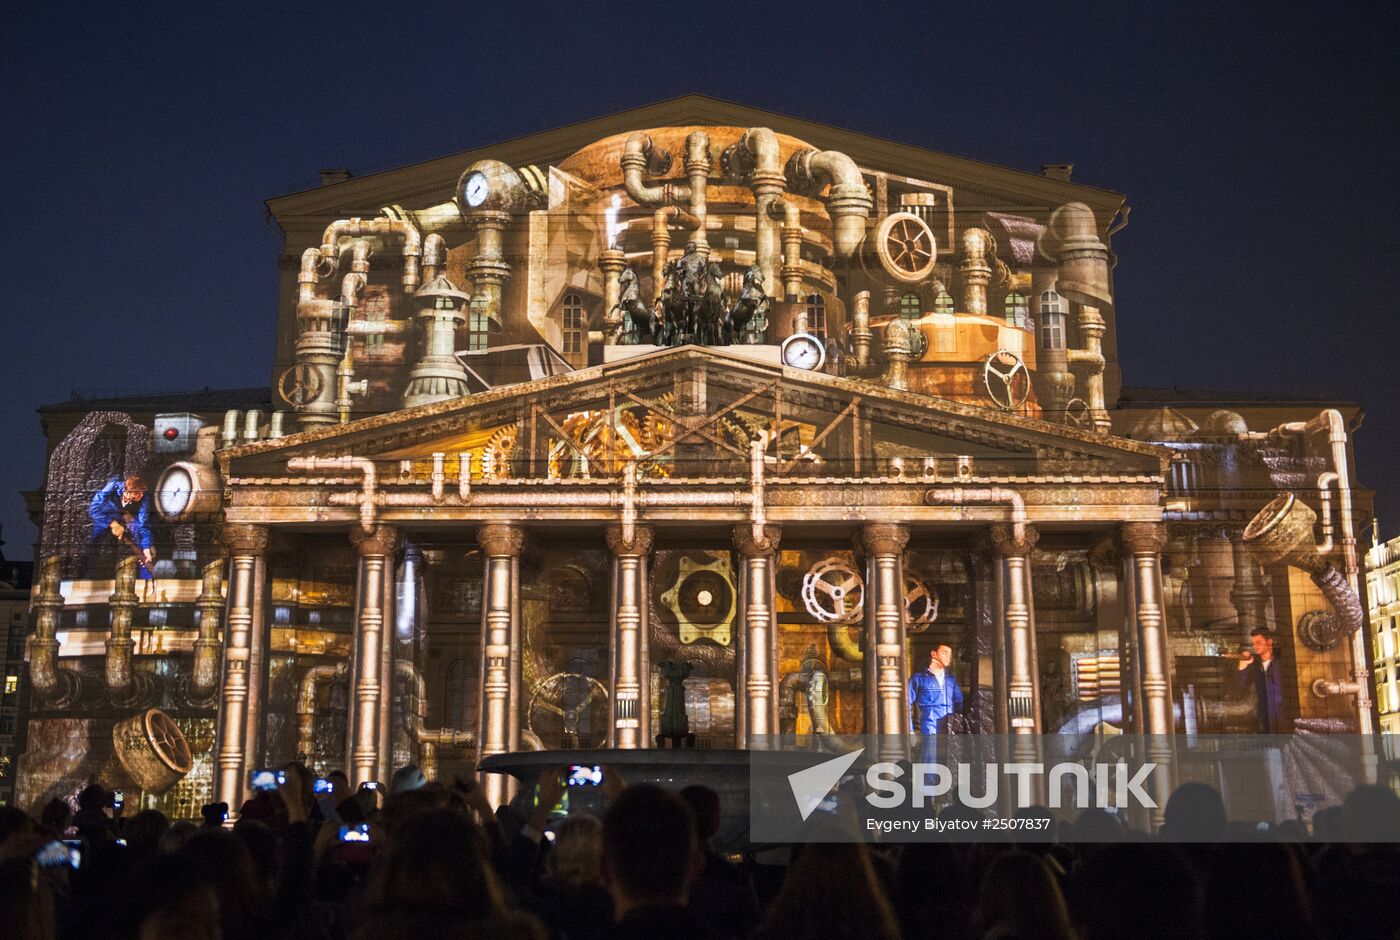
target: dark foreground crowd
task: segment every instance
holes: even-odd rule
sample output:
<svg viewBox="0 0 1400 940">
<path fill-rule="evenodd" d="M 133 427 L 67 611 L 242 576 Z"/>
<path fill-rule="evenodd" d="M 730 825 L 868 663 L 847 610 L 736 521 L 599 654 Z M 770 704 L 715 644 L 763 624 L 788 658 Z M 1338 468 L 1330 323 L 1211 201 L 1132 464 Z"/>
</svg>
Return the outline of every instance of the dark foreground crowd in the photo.
<svg viewBox="0 0 1400 940">
<path fill-rule="evenodd" d="M 564 785 L 560 774 L 545 773 L 532 816 L 492 810 L 475 780 L 428 784 L 414 767 L 399 771 L 388 796 L 364 789 L 351 793 L 342 774 L 330 777 L 343 788 L 332 800 L 314 795 L 307 770 L 292 765 L 279 788 L 257 794 L 228 829 L 222 805 L 206 808 L 206 822 L 171 821 L 149 809 L 125 818 L 113 808 L 113 794 L 94 783 L 79 795 L 76 810 L 56 799 L 35 819 L 12 807 L 0 808 L 0 937 L 18 940 L 79 937 L 204 940 L 503 938 L 823 938 L 1087 938 L 1355 938 L 1400 936 L 1400 799 L 1381 787 L 1360 787 L 1340 806 L 1317 814 L 1313 830 L 1253 831 L 1251 841 L 1233 841 L 1218 793 L 1195 783 L 1174 793 L 1160 840 L 1129 833 L 1109 813 L 1092 809 L 1033 843 L 914 843 L 892 847 L 819 842 L 793 848 L 787 865 L 727 861 L 708 847 L 721 819 L 718 796 L 702 786 L 675 793 L 645 784 L 625 789 L 613 774 L 604 783 L 609 805 L 603 820 L 581 814 L 550 820 Z M 80 853 L 77 867 L 53 859 L 60 846 Z"/>
</svg>

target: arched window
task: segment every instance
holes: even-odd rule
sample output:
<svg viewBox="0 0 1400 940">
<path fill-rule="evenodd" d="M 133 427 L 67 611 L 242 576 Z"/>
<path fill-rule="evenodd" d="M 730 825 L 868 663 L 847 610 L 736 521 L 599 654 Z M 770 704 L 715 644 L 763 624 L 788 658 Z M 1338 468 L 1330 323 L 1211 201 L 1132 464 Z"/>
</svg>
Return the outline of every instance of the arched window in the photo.
<svg viewBox="0 0 1400 940">
<path fill-rule="evenodd" d="M 1014 326 L 1020 328 L 1025 328 L 1028 320 L 1028 306 L 1025 296 L 1017 292 L 1011 292 L 1006 295 L 1004 303 L 1004 309 L 1005 321 L 1008 326 Z"/>
<path fill-rule="evenodd" d="M 918 294 L 914 292 L 906 292 L 899 299 L 899 315 L 906 319 L 919 319 L 922 314 L 922 305 Z"/>
<path fill-rule="evenodd" d="M 940 315 L 950 315 L 954 313 L 954 306 L 953 299 L 947 291 L 944 290 L 939 292 L 934 301 L 934 313 Z"/>
<path fill-rule="evenodd" d="M 475 686 L 471 661 L 464 659 L 457 659 L 449 664 L 446 676 L 446 692 L 443 711 L 445 726 L 454 729 L 466 729 L 471 727 L 475 721 L 473 702 Z"/>
<path fill-rule="evenodd" d="M 563 354 L 573 361 L 586 355 L 587 314 L 581 297 L 573 292 L 565 295 L 563 302 Z"/>
<path fill-rule="evenodd" d="M 826 338 L 826 312 L 824 300 L 820 294 L 811 294 L 806 298 L 807 332 L 819 338 L 824 342 Z"/>
<path fill-rule="evenodd" d="M 1048 350 L 1059 350 L 1065 348 L 1063 303 L 1059 295 L 1053 290 L 1046 290 L 1040 295 L 1039 310 L 1039 327 L 1042 348 Z"/>
</svg>

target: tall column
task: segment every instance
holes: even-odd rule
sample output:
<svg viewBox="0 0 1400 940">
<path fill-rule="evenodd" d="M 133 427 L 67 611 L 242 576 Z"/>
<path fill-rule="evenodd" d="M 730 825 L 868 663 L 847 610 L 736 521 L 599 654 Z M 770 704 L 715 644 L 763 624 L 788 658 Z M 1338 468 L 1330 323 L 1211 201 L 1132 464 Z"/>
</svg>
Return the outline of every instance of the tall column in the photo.
<svg viewBox="0 0 1400 940">
<path fill-rule="evenodd" d="M 653 531 L 647 526 L 633 526 L 630 540 L 624 537 L 622 526 L 608 526 L 605 539 L 613 554 L 614 576 L 614 603 L 611 688 L 613 701 L 611 738 L 613 748 L 634 749 L 647 745 L 641 737 L 643 709 L 651 706 L 642 699 L 643 671 L 649 668 L 643 657 L 643 629 L 648 620 L 648 598 L 644 595 L 645 571 L 653 543 Z"/>
<path fill-rule="evenodd" d="M 1174 718 L 1169 690 L 1168 667 L 1169 658 L 1165 624 L 1159 599 L 1160 557 L 1166 542 L 1165 527 L 1159 523 L 1127 523 L 1122 528 L 1122 539 L 1133 560 L 1137 630 L 1141 663 L 1141 692 L 1147 733 L 1154 735 L 1171 735 L 1174 730 Z"/>
<path fill-rule="evenodd" d="M 368 531 L 359 528 L 352 530 L 350 537 L 359 555 L 357 590 L 356 634 L 351 672 L 352 699 L 350 704 L 348 749 L 351 781 L 355 785 L 380 778 L 383 771 L 383 749 L 388 746 L 382 739 L 381 703 L 387 695 L 392 676 L 384 673 L 384 647 L 388 640 L 385 628 L 386 571 L 390 568 L 398 543 L 398 531 L 394 527 L 380 525 Z"/>
<path fill-rule="evenodd" d="M 1175 725 L 1169 675 L 1169 654 L 1166 628 L 1160 598 L 1160 558 L 1167 541 L 1165 526 L 1158 522 L 1124 524 L 1121 531 L 1123 543 L 1132 556 L 1133 582 L 1141 682 L 1140 694 L 1147 735 L 1146 754 L 1148 759 L 1166 768 L 1167 772 L 1152 774 L 1156 807 L 1151 813 L 1153 825 L 1158 827 L 1164 819 L 1164 806 L 1174 787 L 1173 736 Z"/>
<path fill-rule="evenodd" d="M 781 537 L 781 527 L 765 523 L 763 538 L 755 539 L 752 525 L 736 525 L 733 531 L 734 543 L 743 559 L 744 596 L 743 667 L 738 677 L 745 718 L 744 745 L 749 748 L 762 746 L 762 737 L 778 733 L 778 728 L 770 722 L 773 710 L 775 664 L 770 655 L 772 638 L 776 630 L 776 611 L 771 591 L 774 556 Z"/>
<path fill-rule="evenodd" d="M 1005 608 L 1004 619 L 1007 638 L 1007 693 L 1010 730 L 1012 734 L 1029 735 L 1037 733 L 1041 722 L 1040 708 L 1033 671 L 1037 667 L 1032 657 L 1033 644 L 1031 634 L 1034 629 L 1030 604 L 1031 576 L 1030 555 L 1038 539 L 1038 531 L 1032 526 L 1026 524 L 1018 535 L 1015 526 L 1003 524 L 991 527 L 992 543 L 1005 562 Z"/>
<path fill-rule="evenodd" d="M 519 695 L 519 658 L 512 655 L 512 643 L 518 609 L 517 596 L 518 587 L 517 566 L 525 541 L 524 529 L 510 524 L 489 524 L 479 527 L 477 538 L 485 557 L 482 646 L 482 705 L 478 728 L 479 759 L 506 752 L 515 748 L 518 731 L 510 720 L 513 698 Z M 500 774 L 489 774 L 484 781 L 487 796 L 493 805 L 499 805 L 507 799 L 508 781 Z"/>
<path fill-rule="evenodd" d="M 267 548 L 268 528 L 256 525 L 226 525 L 219 534 L 230 555 L 228 627 L 224 655 L 224 670 L 218 722 L 215 801 L 227 802 L 234 813 L 241 805 L 245 789 L 244 778 L 247 769 L 245 752 L 249 712 L 249 650 L 253 633 L 262 629 L 254 615 L 256 569 Z"/>
<path fill-rule="evenodd" d="M 859 541 L 868 559 L 871 577 L 867 585 L 866 604 L 874 607 L 873 636 L 867 638 L 866 655 L 868 660 L 873 649 L 876 659 L 877 709 L 874 730 L 880 737 L 882 756 L 903 750 L 909 734 L 909 722 L 906 689 L 907 666 L 902 561 L 909 534 L 907 527 L 895 524 L 867 524 L 859 531 Z"/>
</svg>

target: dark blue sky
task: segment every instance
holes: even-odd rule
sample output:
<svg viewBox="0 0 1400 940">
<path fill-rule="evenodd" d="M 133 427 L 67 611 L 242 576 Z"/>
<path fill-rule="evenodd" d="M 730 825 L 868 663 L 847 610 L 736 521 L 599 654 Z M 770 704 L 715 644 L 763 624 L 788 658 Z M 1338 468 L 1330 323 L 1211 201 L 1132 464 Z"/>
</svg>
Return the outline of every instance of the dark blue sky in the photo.
<svg viewBox="0 0 1400 940">
<path fill-rule="evenodd" d="M 275 319 L 278 236 L 265 220 L 264 198 L 314 186 L 321 166 L 372 172 L 694 91 L 1022 169 L 1073 161 L 1076 179 L 1127 193 L 1132 222 L 1115 240 L 1120 357 L 1126 384 L 1311 392 L 1359 400 L 1369 413 L 1357 443 L 1361 482 L 1377 489 L 1383 532 L 1400 532 L 1400 422 L 1396 266 L 1400 243 L 1395 154 L 1400 151 L 1400 17 L 1394 4 L 1288 6 L 986 3 L 915 3 L 385 4 L 360 10 L 352 3 L 9 6 L 0 23 L 3 77 L 0 204 L 12 222 L 3 255 L 6 338 L 0 417 L 0 515 L 12 557 L 23 557 L 33 536 L 17 491 L 41 484 L 43 444 L 34 408 L 79 390 L 149 391 L 260 384 L 267 381 Z"/>
</svg>

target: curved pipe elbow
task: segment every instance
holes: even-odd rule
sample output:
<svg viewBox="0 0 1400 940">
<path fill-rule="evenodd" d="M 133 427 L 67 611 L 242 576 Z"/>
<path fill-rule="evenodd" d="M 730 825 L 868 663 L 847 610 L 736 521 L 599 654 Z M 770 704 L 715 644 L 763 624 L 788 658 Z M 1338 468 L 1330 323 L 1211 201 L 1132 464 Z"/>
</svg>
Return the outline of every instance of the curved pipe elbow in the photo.
<svg viewBox="0 0 1400 940">
<path fill-rule="evenodd" d="M 874 204 L 858 167 L 853 159 L 841 152 L 808 150 L 795 153 L 788 163 L 786 175 L 790 185 L 797 191 L 818 192 L 829 186 L 824 199 L 833 227 L 833 245 L 837 257 L 847 258 L 855 252 L 865 237 L 865 225 Z"/>
<path fill-rule="evenodd" d="M 654 175 L 668 171 L 672 161 L 669 153 L 655 148 L 649 135 L 639 132 L 631 135 L 626 140 L 621 160 L 625 190 L 633 201 L 642 206 L 655 206 L 689 202 L 691 195 L 690 186 L 666 183 L 649 187 L 644 182 L 644 175 L 649 169 Z"/>
<path fill-rule="evenodd" d="M 362 490 L 357 499 L 359 506 L 361 528 L 367 532 L 373 531 L 377 522 L 377 509 L 379 495 L 377 489 L 377 469 L 372 459 L 349 456 L 335 457 L 299 457 L 288 460 L 287 466 L 289 471 L 304 472 L 335 470 L 360 473 L 362 478 Z"/>
<path fill-rule="evenodd" d="M 321 266 L 322 254 L 319 248 L 312 247 L 307 249 L 302 253 L 298 279 L 298 301 L 310 300 L 315 298 L 315 290 L 318 280 L 318 271 Z"/>
<path fill-rule="evenodd" d="M 446 255 L 445 241 L 441 235 L 434 233 L 429 235 L 423 240 L 422 273 L 425 282 L 431 281 L 440 274 L 445 263 Z"/>
</svg>

